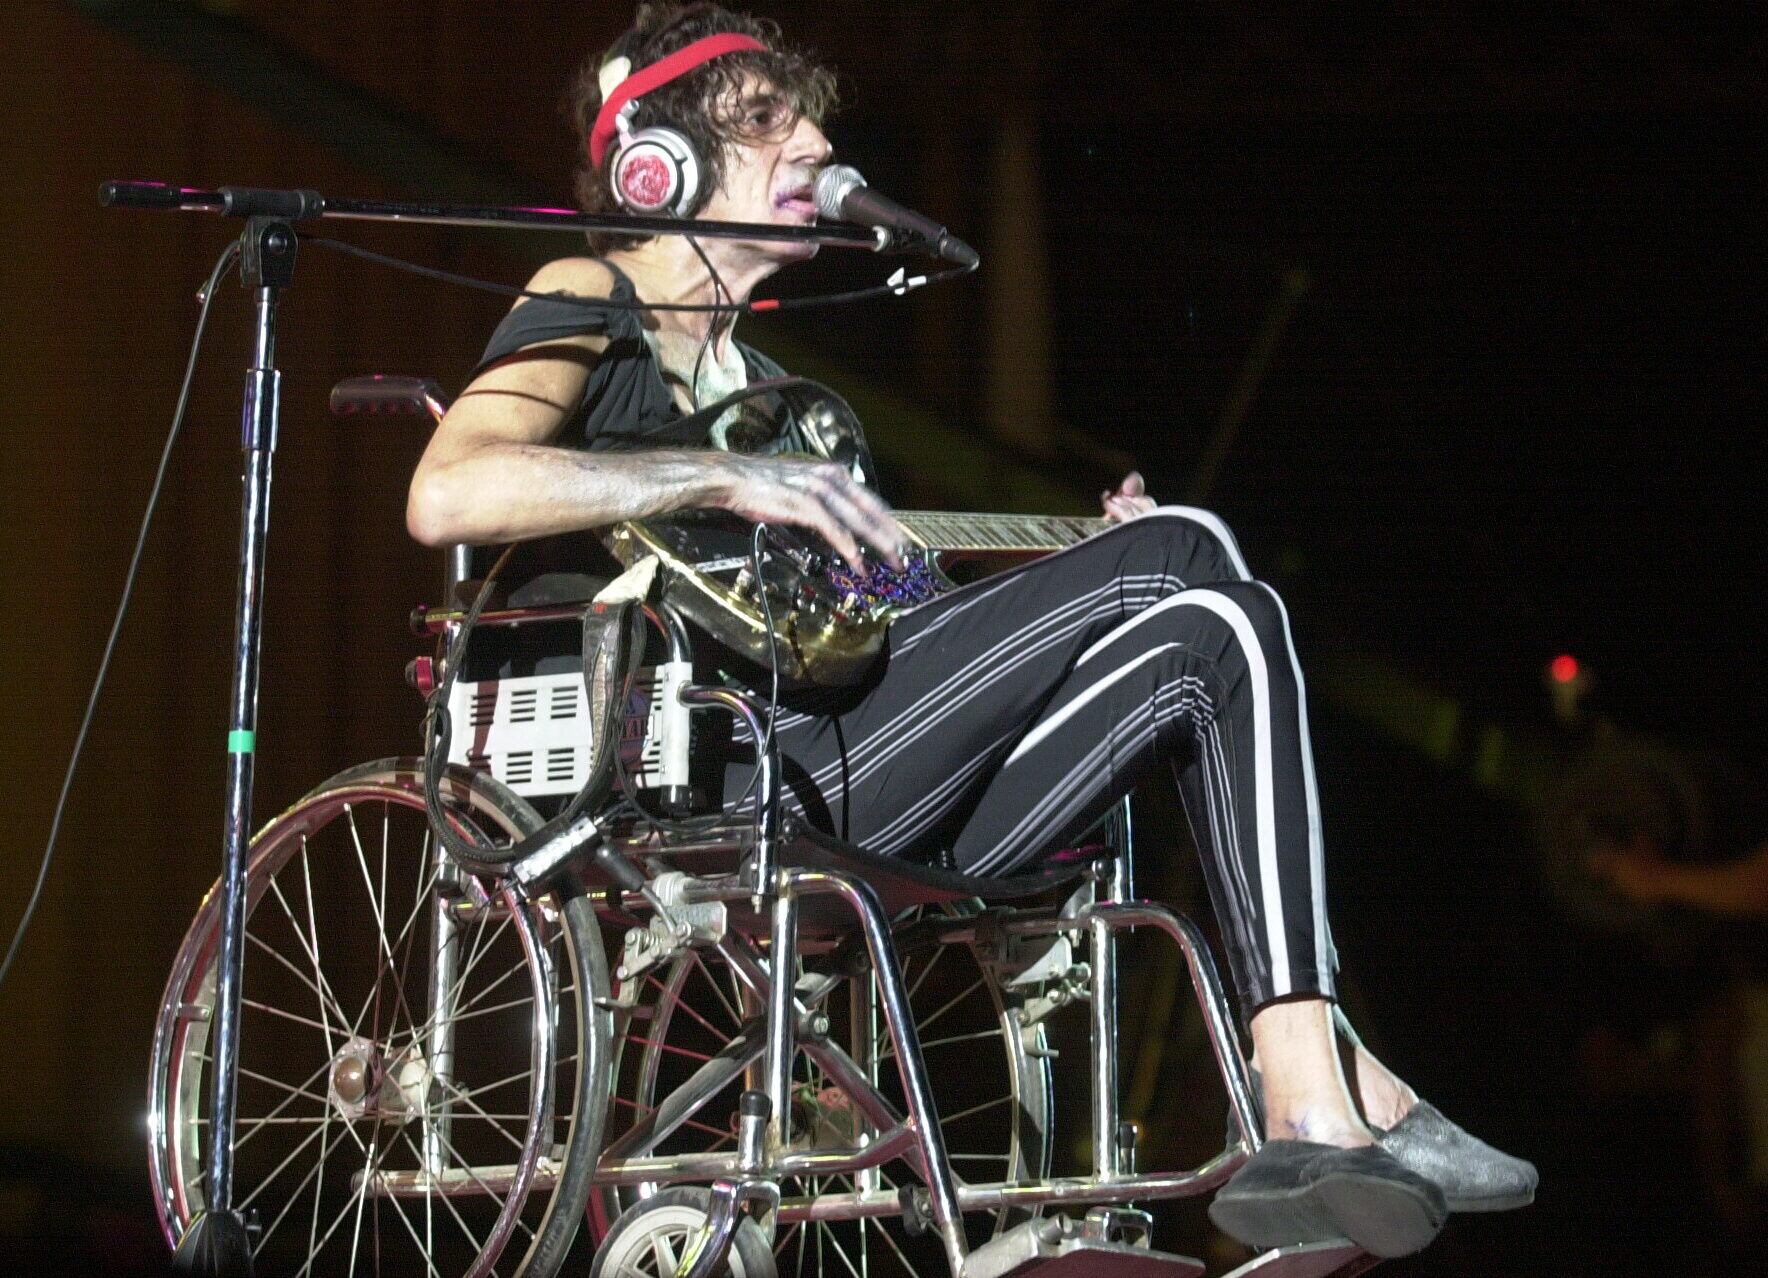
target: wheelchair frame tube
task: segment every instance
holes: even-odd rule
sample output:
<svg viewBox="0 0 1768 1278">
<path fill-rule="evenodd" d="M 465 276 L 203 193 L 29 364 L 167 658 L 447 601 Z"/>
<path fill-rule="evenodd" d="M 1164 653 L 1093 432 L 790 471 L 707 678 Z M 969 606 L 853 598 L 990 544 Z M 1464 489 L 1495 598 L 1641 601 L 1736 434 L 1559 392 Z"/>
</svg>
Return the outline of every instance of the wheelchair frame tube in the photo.
<svg viewBox="0 0 1768 1278">
<path fill-rule="evenodd" d="M 1090 977 L 1091 1011 L 1090 1061 L 1092 1080 L 1091 1127 L 1094 1177 L 1103 1184 L 1115 1180 L 1122 1172 L 1119 1136 L 1118 1049 L 1118 994 L 1115 932 L 1107 919 L 1094 913 L 1088 920 L 1092 957 Z M 1124 903 L 1133 897 L 1130 802 L 1127 796 L 1112 813 L 1107 826 L 1107 840 L 1114 851 L 1102 882 L 1096 880 L 1095 901 L 1101 894 L 1110 905 Z"/>
<path fill-rule="evenodd" d="M 459 966 L 459 927 L 448 888 L 457 886 L 462 872 L 439 843 L 433 845 L 433 854 L 440 862 L 431 901 L 433 925 L 428 997 L 431 1030 L 427 1046 L 429 1071 L 442 1086 L 440 1098 L 434 1110 L 426 1108 L 422 1121 L 422 1156 L 426 1174 L 438 1178 L 446 1168 L 452 1137 L 451 1121 L 455 1031 L 454 1018 L 455 987 Z"/>
<path fill-rule="evenodd" d="M 798 900 L 790 885 L 785 885 L 773 902 L 769 962 L 770 983 L 769 987 L 764 1074 L 764 1088 L 770 1103 L 768 1130 L 770 1149 L 784 1152 L 791 1140 L 791 1075 L 795 1049 L 796 1011 L 795 982 Z"/>
<path fill-rule="evenodd" d="M 908 1122 L 919 1140 L 933 1219 L 940 1233 L 953 1276 L 962 1273 L 966 1249 L 959 1202 L 919 1042 L 884 911 L 875 890 L 863 881 L 835 871 L 800 869 L 782 870 L 783 891 L 833 892 L 843 897 L 857 914 L 875 974 L 885 1018 L 897 1056 L 899 1073 L 909 1105 Z M 790 1008 L 790 990 L 785 1002 Z"/>
</svg>

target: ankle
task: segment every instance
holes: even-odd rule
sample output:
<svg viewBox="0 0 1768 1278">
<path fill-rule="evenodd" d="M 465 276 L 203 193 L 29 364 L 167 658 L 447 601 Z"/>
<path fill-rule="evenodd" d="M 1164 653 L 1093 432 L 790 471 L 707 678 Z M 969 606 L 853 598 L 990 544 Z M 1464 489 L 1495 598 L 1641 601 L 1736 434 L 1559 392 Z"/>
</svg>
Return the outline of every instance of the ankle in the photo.
<svg viewBox="0 0 1768 1278">
<path fill-rule="evenodd" d="M 1404 1118 L 1418 1102 L 1418 1096 L 1406 1083 L 1384 1070 L 1358 1068 L 1358 1099 L 1368 1125 L 1385 1130 L 1391 1128 Z"/>
<path fill-rule="evenodd" d="M 1268 1112 L 1266 1118 L 1266 1139 L 1303 1141 L 1346 1148 L 1353 1148 L 1373 1144 L 1375 1140 L 1372 1132 L 1353 1115 L 1317 1109 L 1296 1109 Z"/>
</svg>

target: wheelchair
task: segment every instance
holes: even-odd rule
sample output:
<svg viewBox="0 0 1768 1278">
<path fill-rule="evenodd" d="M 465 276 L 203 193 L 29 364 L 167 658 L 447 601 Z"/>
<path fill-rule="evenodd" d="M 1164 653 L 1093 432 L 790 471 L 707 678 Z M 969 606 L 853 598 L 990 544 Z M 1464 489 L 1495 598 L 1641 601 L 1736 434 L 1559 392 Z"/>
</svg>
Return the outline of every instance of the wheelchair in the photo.
<svg viewBox="0 0 1768 1278">
<path fill-rule="evenodd" d="M 670 608 L 633 602 L 626 680 L 586 677 L 583 662 L 451 680 L 449 757 L 380 759 L 337 774 L 266 824 L 251 844 L 233 1202 L 248 1215 L 257 1274 L 593 1275 L 597 1278 L 816 1275 L 1199 1275 L 1201 1262 L 1153 1250 L 1150 1202 L 1211 1192 L 1257 1148 L 1263 1123 L 1209 946 L 1191 920 L 1136 896 L 1127 802 L 1108 822 L 1106 847 L 1016 878 L 982 878 L 875 855 L 814 830 L 785 811 L 761 700 L 733 686 L 693 682 L 693 632 Z M 1118 942 L 1134 928 L 1152 929 L 1181 948 L 1229 1104 L 1228 1135 L 1220 1152 L 1187 1171 L 1138 1168 L 1134 1125 L 1119 1112 Z M 203 1206 L 219 889 L 206 896 L 177 953 L 152 1038 L 148 1116 L 149 1164 L 157 1213 L 172 1245 Z M 686 795 L 696 738 L 715 720 L 756 742 L 753 801 L 741 815 L 689 823 L 656 817 Z M 1055 1175 L 1055 1018 L 1085 1020 L 1089 1167 Z M 578 588 L 478 612 L 474 635 L 574 624 L 607 605 Z M 1344 1242 L 1267 1251 L 1233 1272 L 1307 1278 L 1362 1272 L 1375 1261 Z M 441 413 L 440 397 L 427 382 L 353 378 L 333 391 L 334 409 Z M 470 553 L 448 552 L 447 607 L 419 609 L 414 628 L 453 643 Z M 542 816 L 611 768 L 627 772 L 628 801 Z M 429 695 L 440 676 L 433 658 L 416 659 L 407 680 Z"/>
</svg>

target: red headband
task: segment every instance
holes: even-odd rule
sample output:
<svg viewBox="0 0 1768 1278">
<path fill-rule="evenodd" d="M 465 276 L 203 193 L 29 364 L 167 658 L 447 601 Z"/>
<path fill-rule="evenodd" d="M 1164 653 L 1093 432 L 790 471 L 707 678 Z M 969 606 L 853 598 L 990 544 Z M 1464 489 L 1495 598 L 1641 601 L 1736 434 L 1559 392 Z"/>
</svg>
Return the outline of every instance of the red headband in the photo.
<svg viewBox="0 0 1768 1278">
<path fill-rule="evenodd" d="M 618 128 L 618 116 L 628 103 L 656 89 L 718 56 L 737 51 L 768 51 L 767 46 L 751 37 L 735 33 L 724 33 L 706 37 L 694 42 L 629 76 L 606 98 L 596 116 L 589 139 L 589 154 L 593 164 L 599 169 Z"/>
</svg>

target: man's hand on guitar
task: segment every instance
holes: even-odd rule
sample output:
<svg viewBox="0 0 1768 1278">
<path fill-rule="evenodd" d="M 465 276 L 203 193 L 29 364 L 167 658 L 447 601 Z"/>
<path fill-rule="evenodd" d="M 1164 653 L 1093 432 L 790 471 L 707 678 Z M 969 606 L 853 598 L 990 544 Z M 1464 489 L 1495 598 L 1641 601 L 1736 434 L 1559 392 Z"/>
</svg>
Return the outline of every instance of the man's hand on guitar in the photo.
<svg viewBox="0 0 1768 1278">
<path fill-rule="evenodd" d="M 1132 471 L 1124 479 L 1116 491 L 1106 490 L 1101 495 L 1104 517 L 1112 523 L 1122 523 L 1154 510 L 1157 504 L 1154 499 L 1146 495 L 1143 477 L 1137 471 Z"/>
<path fill-rule="evenodd" d="M 880 497 L 854 480 L 846 468 L 831 462 L 750 456 L 732 453 L 715 455 L 724 481 L 719 505 L 749 521 L 796 525 L 817 533 L 858 571 L 866 571 L 864 543 L 894 569 L 902 569 L 901 549 L 909 540 Z"/>
</svg>

